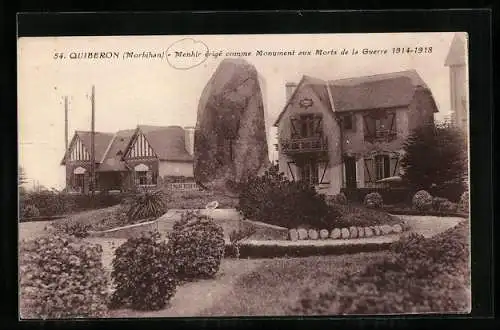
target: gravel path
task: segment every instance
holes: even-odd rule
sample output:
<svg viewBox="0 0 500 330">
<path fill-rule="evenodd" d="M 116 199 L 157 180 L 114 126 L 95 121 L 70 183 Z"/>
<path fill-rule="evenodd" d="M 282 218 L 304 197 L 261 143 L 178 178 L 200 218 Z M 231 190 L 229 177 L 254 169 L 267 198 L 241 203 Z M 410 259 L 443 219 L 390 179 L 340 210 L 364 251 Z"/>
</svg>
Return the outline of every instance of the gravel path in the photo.
<svg viewBox="0 0 500 330">
<path fill-rule="evenodd" d="M 214 279 L 202 280 L 185 284 L 177 288 L 177 291 L 167 307 L 163 310 L 147 312 L 141 312 L 128 309 L 115 310 L 111 311 L 109 317 L 114 318 L 145 317 L 192 317 L 199 316 L 202 311 L 210 307 L 221 297 L 231 294 L 236 280 L 245 274 L 249 273 L 255 269 L 262 263 L 262 260 L 253 259 L 251 260 L 226 260 L 222 261 L 220 270 Z"/>
</svg>

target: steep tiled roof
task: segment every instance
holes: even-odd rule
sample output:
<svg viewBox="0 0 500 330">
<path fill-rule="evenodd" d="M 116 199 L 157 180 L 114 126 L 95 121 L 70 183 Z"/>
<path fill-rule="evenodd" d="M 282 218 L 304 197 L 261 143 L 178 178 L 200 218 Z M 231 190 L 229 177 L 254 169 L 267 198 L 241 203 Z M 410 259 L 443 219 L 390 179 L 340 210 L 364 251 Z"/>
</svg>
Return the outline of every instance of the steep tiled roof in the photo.
<svg viewBox="0 0 500 330">
<path fill-rule="evenodd" d="M 139 125 L 138 128 L 144 135 L 156 154 L 160 160 L 183 161 L 192 161 L 193 157 L 189 153 L 186 148 L 185 139 L 185 132 L 183 128 L 179 126 L 168 126 L 164 127 L 160 126 L 155 126 Z"/>
<path fill-rule="evenodd" d="M 277 126 L 290 101 L 294 96 L 297 90 L 307 85 L 311 86 L 313 90 L 329 109 L 336 112 L 375 109 L 404 106 L 408 106 L 412 101 L 417 89 L 422 89 L 430 91 L 426 84 L 415 70 L 404 71 L 365 76 L 334 80 L 326 82 L 322 80 L 308 76 L 303 76 L 294 93 L 286 104 L 275 123 Z M 333 104 L 333 109 L 328 94 L 328 88 L 330 93 Z M 437 112 L 437 108 L 433 110 Z"/>
<path fill-rule="evenodd" d="M 102 158 L 108 147 L 108 146 L 112 139 L 114 134 L 112 133 L 99 132 L 95 132 L 94 138 L 95 146 L 95 158 L 96 162 L 100 162 Z M 90 155 L 91 149 L 91 131 L 76 131 L 74 136 L 78 136 L 89 153 Z M 62 165 L 64 165 L 69 150 L 67 150 L 61 162 Z"/>
<path fill-rule="evenodd" d="M 127 168 L 125 163 L 122 159 L 122 157 L 125 152 L 125 150 L 129 143 L 136 130 L 132 129 L 127 130 L 123 130 L 119 131 L 113 136 L 112 140 L 109 145 L 107 150 L 102 159 L 101 163 L 98 168 L 97 171 L 101 172 L 106 171 L 125 171 Z"/>
</svg>

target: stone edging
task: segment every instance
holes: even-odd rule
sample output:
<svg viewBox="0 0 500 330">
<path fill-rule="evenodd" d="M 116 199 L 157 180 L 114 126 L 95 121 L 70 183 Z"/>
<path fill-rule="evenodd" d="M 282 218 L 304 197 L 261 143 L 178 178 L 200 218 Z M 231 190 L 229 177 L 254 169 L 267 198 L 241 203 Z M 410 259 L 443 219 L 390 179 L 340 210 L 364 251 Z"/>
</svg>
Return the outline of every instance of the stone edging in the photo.
<svg viewBox="0 0 500 330">
<path fill-rule="evenodd" d="M 157 223 L 157 219 L 151 221 L 138 223 L 110 229 L 102 231 L 88 231 L 89 236 L 92 237 L 99 237 L 103 235 L 114 233 L 130 229 L 136 229 L 137 227 L 148 226 Z"/>
<path fill-rule="evenodd" d="M 290 228 L 288 237 L 289 241 L 318 240 L 341 240 L 365 238 L 389 235 L 392 234 L 399 234 L 409 229 L 406 223 L 404 221 L 399 224 L 391 225 L 378 225 L 362 227 L 358 227 L 354 226 L 341 228 L 334 228 L 333 230 L 329 231 L 325 229 L 318 230 L 312 229 L 307 230 L 303 228 L 291 229 Z"/>
</svg>

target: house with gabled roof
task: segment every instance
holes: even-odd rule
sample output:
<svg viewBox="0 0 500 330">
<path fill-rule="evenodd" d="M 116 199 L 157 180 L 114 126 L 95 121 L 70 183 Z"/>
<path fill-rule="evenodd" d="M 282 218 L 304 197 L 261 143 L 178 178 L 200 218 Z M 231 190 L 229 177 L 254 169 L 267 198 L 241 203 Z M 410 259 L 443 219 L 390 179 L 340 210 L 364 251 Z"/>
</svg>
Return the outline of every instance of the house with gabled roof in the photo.
<svg viewBox="0 0 500 330">
<path fill-rule="evenodd" d="M 402 156 L 404 140 L 412 130 L 421 125 L 434 122 L 434 114 L 438 110 L 430 89 L 415 70 L 404 71 L 328 81 L 304 75 L 298 84 L 286 83 L 286 103 L 274 125 L 278 130 L 278 155 L 279 169 L 290 179 L 303 181 L 316 187 L 319 192 L 331 195 L 338 193 L 343 189 L 376 188 L 382 186 L 381 179 L 400 175 L 399 163 Z"/>
<path fill-rule="evenodd" d="M 94 138 L 95 150 L 95 172 L 96 190 L 101 191 L 119 190 L 125 191 L 135 187 L 154 187 L 171 178 L 193 178 L 193 150 L 194 128 L 189 127 L 185 128 L 178 126 L 155 126 L 139 125 L 136 129 L 121 130 L 115 133 L 95 132 Z M 89 185 L 91 166 L 91 132 L 76 131 L 66 152 L 61 163 L 66 167 L 66 186 L 68 191 L 87 193 L 89 189 Z"/>
</svg>

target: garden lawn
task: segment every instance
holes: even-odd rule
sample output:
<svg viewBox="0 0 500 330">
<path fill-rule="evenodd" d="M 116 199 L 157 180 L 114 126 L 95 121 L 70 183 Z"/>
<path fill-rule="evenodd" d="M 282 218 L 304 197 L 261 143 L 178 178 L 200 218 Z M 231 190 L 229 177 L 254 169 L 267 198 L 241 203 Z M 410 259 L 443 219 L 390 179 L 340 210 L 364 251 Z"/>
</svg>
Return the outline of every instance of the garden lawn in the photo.
<svg viewBox="0 0 500 330">
<path fill-rule="evenodd" d="M 230 292 L 214 301 L 213 305 L 200 312 L 199 316 L 274 316 L 293 315 L 289 308 L 290 302 L 296 301 L 301 293 L 305 288 L 314 287 L 326 282 L 335 281 L 346 272 L 351 273 L 357 272 L 368 263 L 383 259 L 387 252 L 377 252 L 373 253 L 364 253 L 335 256 L 329 256 L 285 259 L 285 258 L 268 259 L 261 261 L 260 266 L 248 273 L 243 275 L 235 281 L 233 288 Z M 251 262 L 246 259 L 239 262 Z"/>
<path fill-rule="evenodd" d="M 235 208 L 239 202 L 237 197 L 228 196 L 216 191 L 194 190 L 192 191 L 165 191 L 167 195 L 166 202 L 168 209 L 204 209 L 209 202 L 217 201 L 219 204 L 218 208 Z"/>
</svg>

